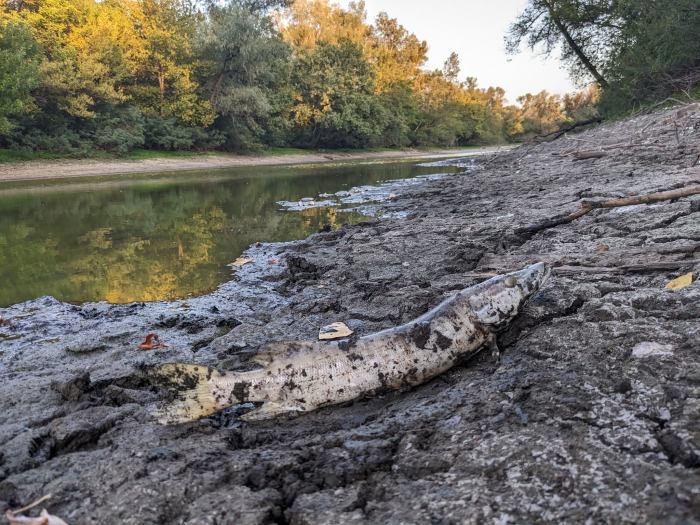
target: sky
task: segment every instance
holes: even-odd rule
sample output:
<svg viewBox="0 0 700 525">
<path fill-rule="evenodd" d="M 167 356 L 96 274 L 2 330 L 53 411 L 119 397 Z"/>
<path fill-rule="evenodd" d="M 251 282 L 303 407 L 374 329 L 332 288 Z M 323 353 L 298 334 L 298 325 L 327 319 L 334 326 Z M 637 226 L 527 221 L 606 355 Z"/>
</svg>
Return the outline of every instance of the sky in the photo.
<svg viewBox="0 0 700 525">
<path fill-rule="evenodd" d="M 513 104 L 518 96 L 528 93 L 537 93 L 544 89 L 551 93 L 563 94 L 578 90 L 570 83 L 566 69 L 562 69 L 556 52 L 546 60 L 521 46 L 521 54 L 507 56 L 503 39 L 510 25 L 527 4 L 527 0 L 366 0 L 367 22 L 373 21 L 377 14 L 383 11 L 428 44 L 429 69 L 441 68 L 444 62 L 453 50 L 459 55 L 461 69 L 460 78 L 477 77 L 479 87 L 499 86 L 505 89 L 509 102 Z M 348 6 L 349 0 L 334 0 L 344 8 Z"/>
</svg>

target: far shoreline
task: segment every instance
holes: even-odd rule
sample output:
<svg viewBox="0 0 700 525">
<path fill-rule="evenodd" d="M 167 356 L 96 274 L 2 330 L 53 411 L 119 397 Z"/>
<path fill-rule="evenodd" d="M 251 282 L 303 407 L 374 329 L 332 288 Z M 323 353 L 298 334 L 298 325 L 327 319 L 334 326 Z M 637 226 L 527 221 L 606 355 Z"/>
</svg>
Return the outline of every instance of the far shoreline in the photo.
<svg viewBox="0 0 700 525">
<path fill-rule="evenodd" d="M 133 160 L 109 159 L 44 159 L 16 162 L 0 163 L 0 183 L 5 182 L 99 176 L 176 171 L 186 171 L 274 165 L 338 162 L 383 159 L 419 158 L 440 155 L 468 156 L 479 153 L 487 153 L 513 147 L 512 145 L 477 148 L 381 151 L 338 152 L 329 151 L 262 156 L 228 155 L 204 155 L 200 157 L 169 157 Z"/>
</svg>

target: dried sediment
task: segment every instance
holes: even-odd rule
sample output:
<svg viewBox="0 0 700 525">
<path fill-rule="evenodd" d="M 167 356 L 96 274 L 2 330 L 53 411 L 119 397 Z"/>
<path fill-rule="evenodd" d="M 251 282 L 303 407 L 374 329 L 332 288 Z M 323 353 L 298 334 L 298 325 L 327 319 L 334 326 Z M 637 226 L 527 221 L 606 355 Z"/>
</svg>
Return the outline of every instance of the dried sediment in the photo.
<svg viewBox="0 0 700 525">
<path fill-rule="evenodd" d="M 673 189 L 700 182 L 700 167 L 691 167 L 700 147 L 695 129 L 700 113 L 671 110 L 599 127 L 575 136 L 597 148 L 624 142 L 642 146 L 609 150 L 605 157 L 572 163 L 570 158 L 553 156 L 570 150 L 571 141 L 560 140 L 501 153 L 481 169 L 412 187 L 392 201 L 390 211 L 407 211 L 407 219 L 380 219 L 312 236 L 303 242 L 253 247 L 254 262 L 238 269 L 239 278 L 209 296 L 176 303 L 71 306 L 44 298 L 0 311 L 12 323 L 0 332 L 22 337 L 2 342 L 0 394 L 0 510 L 20 506 L 47 492 L 54 494 L 49 511 L 71 523 L 498 523 L 517 522 L 698 523 L 700 516 L 700 287 L 696 284 L 674 292 L 663 287 L 671 278 L 700 268 L 700 196 L 663 203 L 593 211 L 575 222 L 528 235 L 516 235 L 515 228 L 579 209 L 581 199 L 609 199 Z M 246 357 L 258 344 L 281 339 L 313 340 L 318 331 L 298 314 L 320 325 L 342 320 L 360 336 L 412 320 L 474 281 L 467 274 L 506 269 L 545 254 L 555 264 L 601 268 L 649 264 L 648 270 L 556 273 L 513 326 L 498 338 L 504 355 L 498 367 L 484 354 L 411 391 L 367 399 L 294 418 L 254 423 L 237 423 L 231 411 L 180 427 L 150 425 L 145 408 L 161 396 L 138 375 L 137 362 L 191 361 L 231 369 L 246 367 Z M 136 347 L 150 331 L 172 346 L 147 352 Z M 664 351 L 636 358 L 632 349 L 643 342 L 663 345 Z M 272 257 L 286 261 L 287 268 L 263 263 Z M 677 262 L 672 270 L 652 263 Z"/>
</svg>

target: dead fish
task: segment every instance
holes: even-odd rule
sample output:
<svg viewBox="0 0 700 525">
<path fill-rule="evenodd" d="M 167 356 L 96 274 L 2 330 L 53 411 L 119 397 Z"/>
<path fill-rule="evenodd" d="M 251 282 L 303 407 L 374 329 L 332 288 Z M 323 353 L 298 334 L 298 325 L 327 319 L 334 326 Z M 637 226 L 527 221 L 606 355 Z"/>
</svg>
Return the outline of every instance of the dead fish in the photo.
<svg viewBox="0 0 700 525">
<path fill-rule="evenodd" d="M 459 361 L 476 353 L 486 344 L 498 355 L 494 334 L 504 328 L 523 308 L 550 276 L 551 268 L 541 262 L 526 269 L 492 278 L 480 284 L 463 290 L 419 318 L 404 325 L 353 340 L 322 342 L 285 341 L 263 345 L 253 360 L 262 365 L 262 369 L 239 373 L 221 371 L 201 365 L 174 363 L 149 368 L 147 372 L 153 383 L 176 390 L 175 400 L 157 408 L 152 406 L 150 412 L 161 424 L 175 424 L 196 420 L 231 406 L 251 402 L 263 402 L 262 406 L 242 416 L 247 421 L 265 419 L 291 412 L 305 412 L 351 400 L 363 395 L 391 389 L 404 390 L 420 384 L 446 371 Z"/>
</svg>

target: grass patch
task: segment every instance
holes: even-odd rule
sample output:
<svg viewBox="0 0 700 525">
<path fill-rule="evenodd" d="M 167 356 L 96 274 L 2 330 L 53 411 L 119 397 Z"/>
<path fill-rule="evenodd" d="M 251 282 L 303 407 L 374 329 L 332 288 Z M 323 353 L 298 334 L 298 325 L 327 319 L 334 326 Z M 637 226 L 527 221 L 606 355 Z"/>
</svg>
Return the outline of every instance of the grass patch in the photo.
<svg viewBox="0 0 700 525">
<path fill-rule="evenodd" d="M 40 159 L 54 159 L 64 157 L 63 155 L 52 154 L 48 153 L 20 150 L 4 149 L 0 149 L 0 163 L 9 162 L 23 162 Z"/>
<path fill-rule="evenodd" d="M 264 156 L 290 155 L 298 155 L 314 153 L 319 153 L 315 150 L 309 150 L 297 148 L 288 148 L 276 147 L 274 148 L 270 148 L 263 151 L 260 153 Z"/>
<path fill-rule="evenodd" d="M 131 160 L 143 160 L 165 158 L 192 157 L 197 157 L 207 155 L 221 155 L 221 152 L 208 152 L 202 153 L 194 151 L 167 151 L 157 150 L 135 149 L 124 158 Z"/>
</svg>

